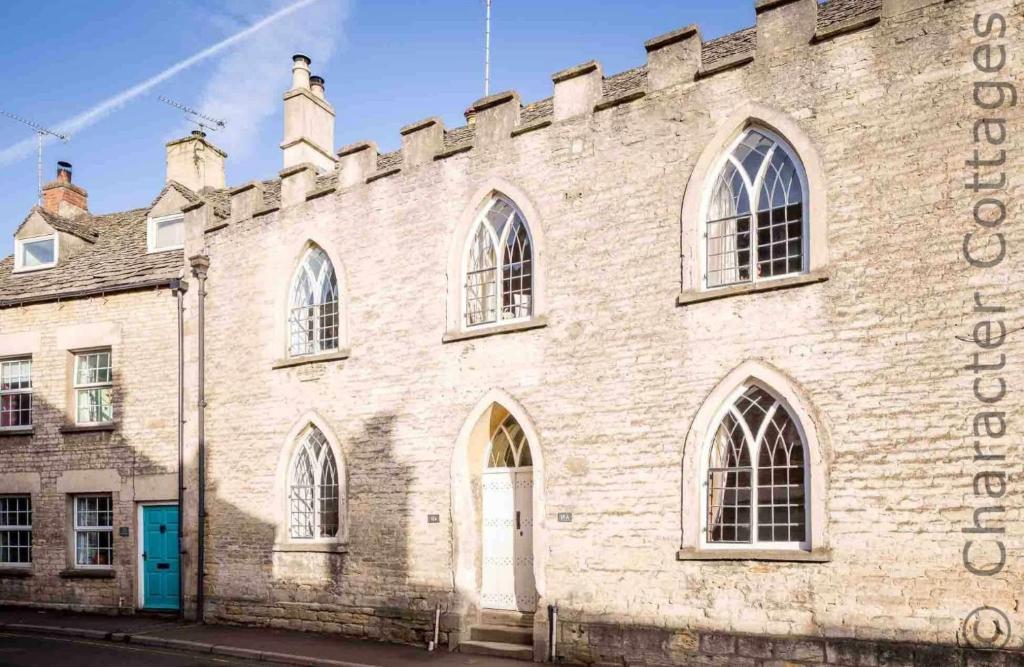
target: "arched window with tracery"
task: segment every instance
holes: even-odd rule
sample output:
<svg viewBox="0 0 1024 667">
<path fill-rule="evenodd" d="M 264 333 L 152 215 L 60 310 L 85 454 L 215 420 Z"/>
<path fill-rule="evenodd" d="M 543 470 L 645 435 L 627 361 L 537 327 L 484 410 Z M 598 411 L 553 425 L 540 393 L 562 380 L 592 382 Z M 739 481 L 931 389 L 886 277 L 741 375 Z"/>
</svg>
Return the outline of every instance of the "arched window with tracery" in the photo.
<svg viewBox="0 0 1024 667">
<path fill-rule="evenodd" d="M 340 329 L 339 287 L 333 265 L 327 255 L 321 248 L 314 246 L 306 251 L 294 277 L 290 295 L 289 312 L 289 352 L 291 356 L 301 356 L 333 351 L 339 349 Z"/>
<path fill-rule="evenodd" d="M 770 391 L 756 384 L 747 386 L 725 411 L 716 427 L 708 449 L 706 488 L 706 522 L 704 540 L 709 545 L 769 544 L 774 548 L 788 546 L 806 549 L 809 542 L 808 529 L 806 446 L 799 425 L 786 405 Z"/>
<path fill-rule="evenodd" d="M 513 416 L 509 415 L 493 430 L 489 454 L 487 468 L 519 468 L 532 466 L 532 457 L 529 444 L 525 433 L 520 425 Z"/>
<path fill-rule="evenodd" d="M 533 314 L 534 264 L 532 240 L 528 224 L 520 210 L 508 199 L 499 195 L 492 195 L 481 212 L 469 237 L 465 255 L 464 308 L 465 326 L 472 326 L 527 319 Z"/>
<path fill-rule="evenodd" d="M 289 536 L 293 539 L 315 539 L 334 538 L 338 537 L 340 508 L 338 465 L 330 446 L 322 432 L 314 426 L 310 426 L 302 436 L 294 453 L 289 473 Z"/>
<path fill-rule="evenodd" d="M 711 288 L 761 281 L 806 272 L 808 268 L 807 183 L 803 167 L 794 150 L 780 137 L 765 129 L 752 127 L 740 135 L 725 158 L 711 189 L 705 217 L 705 286 Z"/>
</svg>

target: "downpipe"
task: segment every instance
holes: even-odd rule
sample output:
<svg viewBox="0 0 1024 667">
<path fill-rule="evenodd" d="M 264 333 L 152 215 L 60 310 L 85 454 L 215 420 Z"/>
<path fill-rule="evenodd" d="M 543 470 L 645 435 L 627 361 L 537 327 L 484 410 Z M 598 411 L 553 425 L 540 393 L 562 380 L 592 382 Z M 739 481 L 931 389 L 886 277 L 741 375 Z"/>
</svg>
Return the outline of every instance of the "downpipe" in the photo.
<svg viewBox="0 0 1024 667">
<path fill-rule="evenodd" d="M 172 294 L 176 297 L 177 319 L 177 350 L 178 354 L 177 385 L 178 400 L 177 449 L 178 458 L 177 479 L 178 524 L 177 531 L 179 554 L 179 564 L 184 545 L 183 535 L 184 525 L 184 472 L 183 468 L 184 454 L 184 400 L 184 296 L 188 288 L 187 282 L 180 277 L 171 282 Z M 178 576 L 178 584 L 179 616 L 183 617 L 185 612 L 184 601 L 184 577 Z"/>
<path fill-rule="evenodd" d="M 427 651 L 433 652 L 437 648 L 439 641 L 439 629 L 441 610 L 440 603 L 437 603 L 435 608 L 434 621 L 433 640 L 428 643 Z"/>
<path fill-rule="evenodd" d="M 193 273 L 198 281 L 197 306 L 197 328 L 198 348 L 197 371 L 197 487 L 197 582 L 196 599 L 197 603 L 196 622 L 202 625 L 205 621 L 205 536 L 206 516 L 205 493 L 205 317 L 205 300 L 206 292 L 205 283 L 210 262 L 206 255 L 200 254 L 189 258 Z"/>
<path fill-rule="evenodd" d="M 549 605 L 548 608 L 548 662 L 554 663 L 558 661 L 557 654 L 557 648 L 556 644 L 558 617 L 558 609 L 557 605 Z"/>
</svg>

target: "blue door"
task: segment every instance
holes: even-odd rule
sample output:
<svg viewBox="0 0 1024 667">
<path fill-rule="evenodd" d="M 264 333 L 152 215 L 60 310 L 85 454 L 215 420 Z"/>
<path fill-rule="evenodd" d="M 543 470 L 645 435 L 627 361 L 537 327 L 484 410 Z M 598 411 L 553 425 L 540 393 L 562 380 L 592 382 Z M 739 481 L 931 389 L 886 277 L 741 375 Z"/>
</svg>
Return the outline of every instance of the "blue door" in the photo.
<svg viewBox="0 0 1024 667">
<path fill-rule="evenodd" d="M 175 610 L 179 609 L 180 552 L 178 538 L 179 513 L 177 505 L 165 505 L 161 506 L 143 506 L 143 606 L 147 609 Z"/>
</svg>

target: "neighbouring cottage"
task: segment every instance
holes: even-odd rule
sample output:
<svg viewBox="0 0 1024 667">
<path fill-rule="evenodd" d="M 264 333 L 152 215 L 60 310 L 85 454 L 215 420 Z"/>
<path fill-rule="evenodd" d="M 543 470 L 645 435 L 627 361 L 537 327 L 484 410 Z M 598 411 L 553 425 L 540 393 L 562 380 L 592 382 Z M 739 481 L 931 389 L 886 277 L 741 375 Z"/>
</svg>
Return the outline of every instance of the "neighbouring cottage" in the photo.
<svg viewBox="0 0 1024 667">
<path fill-rule="evenodd" d="M 996 564 L 1022 545 L 1019 476 L 978 475 L 981 460 L 1019 471 L 1021 453 L 1008 445 L 1022 401 L 1011 369 L 1024 354 L 1021 338 L 1005 332 L 996 344 L 1004 362 L 969 365 L 979 312 L 1019 321 L 1024 275 L 1012 260 L 971 267 L 963 255 L 990 257 L 994 238 L 1012 250 L 1023 241 L 1015 225 L 960 248 L 974 224 L 966 161 L 985 159 L 975 122 L 996 114 L 1020 125 L 1019 106 L 976 107 L 976 47 L 987 40 L 1019 59 L 1024 16 L 1006 0 L 757 0 L 757 26 L 705 43 L 694 25 L 646 42 L 647 64 L 609 77 L 595 60 L 555 73 L 553 97 L 524 105 L 513 91 L 477 100 L 455 130 L 433 117 L 401 128 L 401 149 L 381 155 L 372 141 L 334 150 L 335 113 L 305 55 L 293 59 L 279 178 L 226 188 L 226 156 L 200 132 L 167 145 L 167 184 L 147 208 L 95 216 L 66 162 L 15 235 L 14 255 L 0 262 L 0 603 L 106 611 L 171 610 L 193 617 L 416 643 L 432 640 L 437 609 L 441 642 L 454 650 L 593 664 L 861 665 L 1012 664 L 1021 657 L 1020 570 Z M 1001 404 L 977 419 L 979 382 L 1001 382 Z M 1008 143 L 999 168 L 1014 175 L 1024 164 Z"/>
</svg>

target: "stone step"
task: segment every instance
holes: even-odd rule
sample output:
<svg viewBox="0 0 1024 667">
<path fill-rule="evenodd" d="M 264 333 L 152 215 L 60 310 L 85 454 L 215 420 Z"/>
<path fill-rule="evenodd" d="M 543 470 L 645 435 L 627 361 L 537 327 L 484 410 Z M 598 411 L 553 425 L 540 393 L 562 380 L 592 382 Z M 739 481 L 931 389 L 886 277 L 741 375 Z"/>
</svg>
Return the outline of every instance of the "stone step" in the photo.
<svg viewBox="0 0 1024 667">
<path fill-rule="evenodd" d="M 491 626 L 511 626 L 532 628 L 534 623 L 534 613 L 500 610 L 483 610 L 481 617 L 481 624 Z"/>
<path fill-rule="evenodd" d="M 532 646 L 533 640 L 533 633 L 531 628 L 519 626 L 491 625 L 475 625 L 470 628 L 470 640 L 494 642 Z"/>
<path fill-rule="evenodd" d="M 471 640 L 460 643 L 459 652 L 467 654 L 482 655 L 532 661 L 534 656 L 532 646 L 525 646 L 518 644 L 512 644 L 500 642 L 492 642 Z"/>
</svg>

